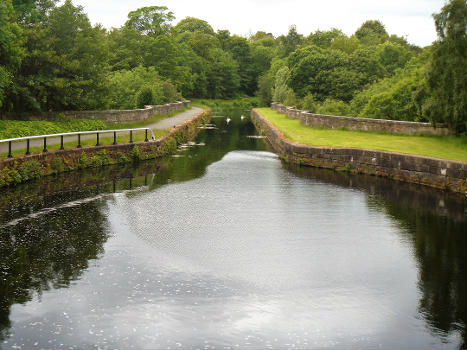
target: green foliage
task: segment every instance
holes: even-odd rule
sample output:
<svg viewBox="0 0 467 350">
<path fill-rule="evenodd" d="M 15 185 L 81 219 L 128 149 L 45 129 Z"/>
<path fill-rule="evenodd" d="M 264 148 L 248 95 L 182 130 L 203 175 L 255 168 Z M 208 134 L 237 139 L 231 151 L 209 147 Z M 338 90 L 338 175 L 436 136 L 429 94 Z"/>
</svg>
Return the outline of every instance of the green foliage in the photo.
<svg viewBox="0 0 467 350">
<path fill-rule="evenodd" d="M 287 106 L 292 106 L 296 107 L 297 105 L 297 100 L 294 90 L 289 88 L 287 91 L 287 93 L 286 97 L 284 101 L 284 104 Z"/>
<path fill-rule="evenodd" d="M 288 87 L 287 83 L 290 77 L 290 72 L 288 67 L 284 66 L 278 70 L 275 76 L 275 79 L 273 91 L 273 101 L 281 103 L 285 102 L 285 101 L 287 97 Z"/>
<path fill-rule="evenodd" d="M 133 162 L 138 162 L 141 158 L 141 153 L 139 148 L 136 144 L 132 149 L 130 153 L 130 157 Z"/>
<path fill-rule="evenodd" d="M 379 60 L 383 67 L 390 73 L 394 73 L 396 69 L 403 68 L 413 55 L 411 51 L 405 47 L 399 44 L 388 41 L 382 44 L 381 44 L 376 47 L 376 53 L 378 54 Z"/>
<path fill-rule="evenodd" d="M 151 6 L 149 7 L 143 7 L 129 13 L 128 16 L 128 20 L 125 24 L 125 26 L 138 31 L 143 35 L 156 36 L 168 34 L 170 32 L 171 28 L 170 22 L 176 18 L 170 10 L 169 12 L 166 6 Z"/>
<path fill-rule="evenodd" d="M 259 105 L 262 106 L 268 106 L 271 104 L 272 100 L 273 80 L 270 75 L 266 74 L 267 75 L 264 75 L 259 78 L 257 96 L 259 100 Z"/>
<path fill-rule="evenodd" d="M 367 45 L 375 45 L 384 42 L 389 37 L 384 25 L 380 21 L 376 20 L 369 20 L 364 22 L 355 33 L 355 36 L 363 43 Z"/>
<path fill-rule="evenodd" d="M 136 97 L 136 107 L 141 109 L 142 107 L 143 109 L 145 105 L 151 105 L 154 99 L 152 90 L 150 87 L 146 86 L 141 88 Z"/>
<path fill-rule="evenodd" d="M 80 119 L 65 119 L 67 120 L 47 121 L 27 121 L 5 120 L 0 120 L 0 139 L 37 135 L 41 135 L 76 131 L 99 130 L 106 129 L 106 124 L 103 120 Z"/>
<path fill-rule="evenodd" d="M 83 169 L 88 167 L 90 161 L 89 160 L 85 152 L 81 152 L 81 153 L 78 159 L 78 167 L 79 169 Z"/>
<path fill-rule="evenodd" d="M 28 160 L 24 162 L 17 168 L 19 174 L 21 178 L 21 182 L 27 181 L 32 179 L 39 178 L 41 175 L 41 167 L 40 163 L 36 160 Z"/>
<path fill-rule="evenodd" d="M 175 32 L 177 33 L 192 32 L 196 32 L 198 31 L 204 33 L 208 35 L 214 35 L 214 31 L 213 29 L 209 24 L 209 23 L 203 20 L 197 18 L 191 17 L 187 17 L 183 19 L 174 27 Z"/>
<path fill-rule="evenodd" d="M 94 155 L 88 159 L 86 163 L 87 167 L 99 167 L 107 165 L 111 162 L 106 151 L 102 150 L 103 151 L 99 151 Z"/>
<path fill-rule="evenodd" d="M 445 122 L 458 133 L 465 132 L 467 128 L 467 108 L 466 103 L 467 97 L 466 93 L 467 79 L 467 6 L 465 0 L 451 0 L 441 9 L 440 13 L 434 15 L 435 23 L 438 36 L 438 40 L 434 43 L 432 56 L 427 71 L 427 97 L 422 107 L 423 111 L 432 122 Z"/>
<path fill-rule="evenodd" d="M 65 168 L 64 165 L 63 159 L 59 156 L 55 156 L 52 160 L 50 164 L 51 172 L 53 174 L 58 174 L 64 171 Z"/>
<path fill-rule="evenodd" d="M 153 67 L 145 68 L 140 66 L 130 70 L 122 70 L 111 73 L 108 78 L 109 90 L 109 104 L 111 109 L 132 109 L 140 105 L 137 100 L 138 94 L 145 90 L 149 96 L 149 89 L 152 95 L 151 102 L 146 104 L 153 104 L 155 105 L 164 103 L 164 94 L 161 82 L 161 78 Z"/>
<path fill-rule="evenodd" d="M 328 98 L 317 109 L 317 113 L 324 114 L 342 116 L 349 116 L 350 114 L 350 106 L 347 104 L 345 102 L 331 99 Z"/>
<path fill-rule="evenodd" d="M 303 99 L 301 103 L 301 108 L 304 110 L 314 113 L 317 111 L 318 105 L 313 96 L 311 93 L 308 93 Z"/>
<path fill-rule="evenodd" d="M 417 93 L 420 99 L 424 99 L 419 93 L 424 89 L 424 75 L 428 51 L 423 54 L 411 60 L 404 69 L 398 70 L 394 76 L 383 79 L 356 95 L 351 104 L 352 114 L 364 117 L 399 120 L 416 121 L 422 121 L 427 119 L 422 114 L 417 101 Z"/>
<path fill-rule="evenodd" d="M 11 0 L 2 0 L 0 3 L 0 108 L 4 107 L 4 102 L 7 95 L 13 87 L 13 74 L 20 65 L 24 53 L 21 47 L 22 35 L 22 31 L 18 24 L 13 22 L 14 12 Z"/>
</svg>

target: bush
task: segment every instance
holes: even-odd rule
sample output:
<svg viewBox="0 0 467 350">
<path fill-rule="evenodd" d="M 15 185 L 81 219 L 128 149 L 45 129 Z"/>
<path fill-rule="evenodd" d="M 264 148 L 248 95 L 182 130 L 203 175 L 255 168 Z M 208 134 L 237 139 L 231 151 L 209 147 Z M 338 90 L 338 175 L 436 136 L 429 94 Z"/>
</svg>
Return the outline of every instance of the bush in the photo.
<svg viewBox="0 0 467 350">
<path fill-rule="evenodd" d="M 64 168 L 64 166 L 62 158 L 58 156 L 55 156 L 51 162 L 50 166 L 51 168 L 51 173 L 53 174 L 57 174 L 63 172 Z"/>
<path fill-rule="evenodd" d="M 136 108 L 142 109 L 146 105 L 151 105 L 153 102 L 153 98 L 154 100 L 152 89 L 146 86 L 146 87 L 141 88 L 137 95 L 136 100 Z"/>
<path fill-rule="evenodd" d="M 301 104 L 301 108 L 310 112 L 315 113 L 318 107 L 318 105 L 313 96 L 311 93 L 308 93 L 303 99 Z"/>
<path fill-rule="evenodd" d="M 317 112 L 321 114 L 326 114 L 340 116 L 349 116 L 350 114 L 350 106 L 347 104 L 345 102 L 331 99 L 326 99 L 322 105 L 318 107 Z"/>
<path fill-rule="evenodd" d="M 23 162 L 18 168 L 18 172 L 21 178 L 21 181 L 27 181 L 36 178 L 40 177 L 41 173 L 41 167 L 39 162 L 35 160 L 30 160 Z"/>
<path fill-rule="evenodd" d="M 131 159 L 135 162 L 139 161 L 141 159 L 141 155 L 139 147 L 136 144 L 131 151 L 130 154 Z"/>
</svg>

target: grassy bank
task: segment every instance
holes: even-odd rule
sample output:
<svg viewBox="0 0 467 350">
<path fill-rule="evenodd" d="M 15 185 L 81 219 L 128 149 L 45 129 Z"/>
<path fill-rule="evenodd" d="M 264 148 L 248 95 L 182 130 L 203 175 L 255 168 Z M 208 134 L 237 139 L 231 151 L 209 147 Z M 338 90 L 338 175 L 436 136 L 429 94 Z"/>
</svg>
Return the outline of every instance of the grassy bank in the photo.
<svg viewBox="0 0 467 350">
<path fill-rule="evenodd" d="M 409 154 L 467 162 L 467 141 L 463 138 L 458 137 L 422 136 L 397 135 L 360 131 L 354 131 L 338 129 L 332 129 L 314 128 L 302 125 L 298 119 L 290 119 L 270 108 L 258 108 L 257 110 L 265 117 L 280 131 L 289 139 L 293 141 L 312 146 L 342 148 L 356 148 L 395 152 Z"/>
<path fill-rule="evenodd" d="M 185 108 L 181 110 L 172 111 L 168 114 L 159 115 L 155 114 L 152 118 L 148 120 L 125 123 L 107 123 L 101 120 L 83 119 L 68 119 L 64 117 L 51 121 L 29 121 L 7 120 L 0 120 L 0 139 L 20 137 L 36 135 L 40 135 L 60 133 L 80 131 L 105 130 L 142 127 L 159 121 L 188 110 L 190 108 Z"/>
<path fill-rule="evenodd" d="M 189 122 L 180 125 L 170 131 L 164 130 L 158 130 L 156 136 L 160 140 L 156 142 L 141 142 L 133 144 L 127 144 L 128 140 L 121 138 L 117 140 L 120 146 L 110 147 L 84 147 L 80 149 L 70 149 L 77 144 L 72 142 L 69 149 L 59 152 L 52 152 L 36 154 L 26 157 L 21 157 L 10 159 L 1 159 L 0 164 L 0 187 L 13 185 L 46 176 L 86 168 L 97 168 L 103 166 L 158 158 L 174 153 L 178 144 L 184 143 L 194 138 L 199 131 L 198 125 L 209 121 L 210 110 L 207 110 Z M 113 137 L 100 138 L 101 146 L 113 143 Z M 144 140 L 144 132 L 133 134 L 135 142 Z M 82 145 L 95 145 L 95 140 L 82 141 Z M 48 149 L 52 150 L 55 146 L 51 145 Z"/>
</svg>

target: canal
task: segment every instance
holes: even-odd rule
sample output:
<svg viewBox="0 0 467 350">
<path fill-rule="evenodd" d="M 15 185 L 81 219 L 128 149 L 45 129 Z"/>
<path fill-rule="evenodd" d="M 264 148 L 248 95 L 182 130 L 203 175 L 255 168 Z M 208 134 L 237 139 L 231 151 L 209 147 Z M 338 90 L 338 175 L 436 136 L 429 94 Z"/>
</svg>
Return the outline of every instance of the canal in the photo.
<svg viewBox="0 0 467 350">
<path fill-rule="evenodd" d="M 269 148 L 265 139 L 258 137 L 246 110 L 214 111 L 211 124 L 205 127 L 194 142 L 180 147 L 176 155 L 158 162 L 151 161 L 76 172 L 47 178 L 2 191 L 0 198 L 0 349 L 324 349 L 458 349 L 465 348 L 466 312 L 466 203 L 464 197 L 412 184 L 401 183 L 375 177 L 285 165 Z"/>
</svg>

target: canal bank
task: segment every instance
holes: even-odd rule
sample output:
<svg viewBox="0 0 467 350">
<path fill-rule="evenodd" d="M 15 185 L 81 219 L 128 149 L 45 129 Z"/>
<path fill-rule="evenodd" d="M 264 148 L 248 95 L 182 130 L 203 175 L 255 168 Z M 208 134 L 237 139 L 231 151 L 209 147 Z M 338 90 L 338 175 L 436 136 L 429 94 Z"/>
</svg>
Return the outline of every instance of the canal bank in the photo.
<svg viewBox="0 0 467 350">
<path fill-rule="evenodd" d="M 191 143 L 180 145 L 174 155 L 155 160 L 89 169 L 43 178 L 3 190 L 0 214 L 0 290 L 4 291 L 4 304 L 0 311 L 0 337 L 3 349 L 79 348 L 126 349 L 210 348 L 247 349 L 317 348 L 337 349 L 406 348 L 455 349 L 465 348 L 465 196 L 414 184 L 399 183 L 380 177 L 284 164 L 258 134 L 244 111 L 214 111 L 211 121 Z"/>
<path fill-rule="evenodd" d="M 310 166 L 381 176 L 404 182 L 416 183 L 460 193 L 465 193 L 467 189 L 467 167 L 465 163 L 461 162 L 426 157 L 390 152 L 363 149 L 347 148 L 333 148 L 309 146 L 294 142 L 288 139 L 268 120 L 257 110 L 253 109 L 251 113 L 251 118 L 259 133 L 265 135 L 273 148 L 285 161 Z"/>
<path fill-rule="evenodd" d="M 179 144 L 193 139 L 199 131 L 198 126 L 209 121 L 210 109 L 205 109 L 185 121 L 177 120 L 178 124 L 173 127 L 167 135 L 157 140 L 121 144 L 117 144 L 57 150 L 11 158 L 0 159 L 0 187 L 16 184 L 44 176 L 91 167 L 98 167 L 113 164 L 131 162 L 142 160 L 158 158 L 173 153 Z"/>
</svg>

